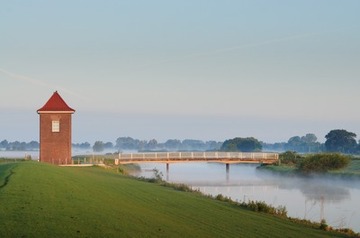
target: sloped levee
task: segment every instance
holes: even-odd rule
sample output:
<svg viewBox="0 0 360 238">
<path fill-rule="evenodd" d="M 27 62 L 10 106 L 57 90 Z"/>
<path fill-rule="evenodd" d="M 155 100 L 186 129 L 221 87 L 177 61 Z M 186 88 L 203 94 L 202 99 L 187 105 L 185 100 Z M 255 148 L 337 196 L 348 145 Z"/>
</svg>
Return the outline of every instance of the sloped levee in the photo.
<svg viewBox="0 0 360 238">
<path fill-rule="evenodd" d="M 0 189 L 4 188 L 8 183 L 10 179 L 10 177 L 14 174 L 13 169 L 16 165 L 17 164 L 13 164 L 8 163 L 4 164 L 0 164 Z"/>
</svg>

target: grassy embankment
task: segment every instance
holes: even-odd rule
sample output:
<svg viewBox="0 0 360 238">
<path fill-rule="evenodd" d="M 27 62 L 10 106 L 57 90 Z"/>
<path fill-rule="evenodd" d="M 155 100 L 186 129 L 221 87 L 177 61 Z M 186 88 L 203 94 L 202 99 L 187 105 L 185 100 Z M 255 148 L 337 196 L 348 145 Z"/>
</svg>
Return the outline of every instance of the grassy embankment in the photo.
<svg viewBox="0 0 360 238">
<path fill-rule="evenodd" d="M 357 175 L 360 179 L 360 159 L 356 158 L 358 159 L 352 159 L 349 164 L 348 166 L 343 169 L 334 171 L 332 171 L 330 172 L 336 174 L 351 175 Z"/>
<path fill-rule="evenodd" d="M 329 171 L 325 173 L 324 174 L 324 175 L 341 177 L 348 178 L 359 178 L 360 180 L 360 159 L 358 158 L 353 158 L 345 168 Z M 282 165 L 270 165 L 261 167 L 261 169 L 265 169 L 271 171 L 286 175 L 286 174 L 290 175 L 294 175 L 299 173 L 296 166 L 294 165 L 284 164 L 280 164 Z"/>
<path fill-rule="evenodd" d="M 6 163 L 0 164 L 0 237 L 346 237 L 345 235 L 327 232 L 304 225 L 292 223 L 291 221 L 266 214 L 262 214 L 246 210 L 227 203 L 204 197 L 200 194 L 183 192 L 154 184 L 136 180 L 119 174 L 112 170 L 95 167 L 87 168 L 80 168 L 60 167 L 34 162 L 22 162 L 18 163 Z"/>
</svg>

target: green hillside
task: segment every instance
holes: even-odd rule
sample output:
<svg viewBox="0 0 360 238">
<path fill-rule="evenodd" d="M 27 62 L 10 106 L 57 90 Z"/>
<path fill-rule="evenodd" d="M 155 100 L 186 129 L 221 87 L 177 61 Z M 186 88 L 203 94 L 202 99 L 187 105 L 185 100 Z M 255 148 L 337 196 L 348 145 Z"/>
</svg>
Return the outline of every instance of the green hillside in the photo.
<svg viewBox="0 0 360 238">
<path fill-rule="evenodd" d="M 344 237 L 344 236 L 293 223 L 287 220 L 268 215 L 253 212 L 219 201 L 204 197 L 194 193 L 181 192 L 155 184 L 140 181 L 118 174 L 111 170 L 96 167 L 82 168 L 59 167 L 35 162 L 22 162 L 16 163 L 0 164 L 0 237 L 331 237 Z"/>
</svg>

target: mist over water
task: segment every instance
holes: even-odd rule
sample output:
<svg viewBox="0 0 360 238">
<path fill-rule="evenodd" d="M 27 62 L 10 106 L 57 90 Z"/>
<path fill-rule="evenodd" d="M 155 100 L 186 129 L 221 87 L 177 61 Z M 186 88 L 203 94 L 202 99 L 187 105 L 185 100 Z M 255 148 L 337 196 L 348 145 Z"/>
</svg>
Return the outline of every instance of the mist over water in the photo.
<svg viewBox="0 0 360 238">
<path fill-rule="evenodd" d="M 31 156 L 32 160 L 38 160 L 39 158 L 39 150 L 23 151 L 14 151 L 0 150 L 0 158 L 23 158 L 26 156 Z M 72 149 L 72 156 L 83 155 L 88 157 L 94 155 L 103 155 L 107 153 L 111 153 L 112 154 L 116 152 L 113 150 L 107 150 L 100 152 L 93 152 L 92 150 L 88 149 L 89 150 L 76 149 Z"/>
<path fill-rule="evenodd" d="M 239 202 L 252 200 L 263 201 L 276 207 L 281 206 L 285 206 L 288 212 L 288 216 L 319 222 L 323 218 L 331 226 L 335 228 L 350 228 L 357 232 L 360 232 L 360 207 L 358 203 L 360 200 L 360 180 L 354 180 L 336 179 L 327 177 L 315 176 L 310 178 L 300 177 L 281 176 L 267 171 L 256 169 L 257 165 L 234 164 L 230 166 L 229 174 L 227 174 L 225 164 L 209 163 L 185 163 L 181 164 L 169 164 L 169 173 L 166 173 L 166 164 L 141 164 L 142 172 L 139 176 L 151 177 L 155 173 L 151 170 L 156 168 L 162 174 L 164 179 L 170 182 L 183 183 L 201 191 L 206 194 L 215 195 L 220 194 L 231 197 L 234 200 Z"/>
<path fill-rule="evenodd" d="M 30 157 L 34 160 L 37 160 L 39 157 L 39 151 L 12 151 L 0 150 L 0 158 L 25 158 L 25 156 L 32 156 Z"/>
</svg>

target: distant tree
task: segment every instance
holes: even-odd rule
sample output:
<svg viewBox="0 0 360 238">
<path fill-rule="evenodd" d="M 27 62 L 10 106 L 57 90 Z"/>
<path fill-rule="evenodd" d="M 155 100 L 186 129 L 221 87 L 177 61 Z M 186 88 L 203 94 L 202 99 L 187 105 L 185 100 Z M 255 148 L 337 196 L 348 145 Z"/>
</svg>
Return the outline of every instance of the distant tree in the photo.
<svg viewBox="0 0 360 238">
<path fill-rule="evenodd" d="M 286 150 L 300 152 L 302 153 L 317 152 L 321 151 L 321 145 L 318 141 L 317 143 L 317 138 L 314 134 L 310 133 L 309 133 L 304 136 L 300 137 L 301 136 L 294 136 L 289 139 L 285 146 Z"/>
<path fill-rule="evenodd" d="M 124 149 L 131 150 L 138 150 L 139 148 L 139 140 L 136 140 L 130 137 L 119 137 L 116 141 L 116 148 L 118 148 L 120 150 Z"/>
<path fill-rule="evenodd" d="M 28 143 L 27 146 L 29 149 L 38 149 L 39 147 L 39 142 L 35 141 L 32 141 Z"/>
<path fill-rule="evenodd" d="M 332 152 L 351 153 L 355 153 L 357 149 L 356 134 L 352 132 L 349 132 L 345 130 L 341 129 L 335 129 L 337 130 L 332 130 L 325 136 L 326 140 L 325 145 L 327 151 Z"/>
<path fill-rule="evenodd" d="M 90 149 L 91 147 L 90 143 L 86 142 L 82 143 L 76 143 L 72 144 L 73 149 L 74 148 L 86 150 L 86 149 Z"/>
<path fill-rule="evenodd" d="M 0 142 L 0 148 L 13 151 L 19 151 L 34 150 L 39 149 L 39 142 L 35 141 L 31 141 L 27 143 L 25 142 L 16 141 L 12 142 L 8 142 L 7 140 L 4 140 Z"/>
<path fill-rule="evenodd" d="M 7 140 L 4 140 L 0 142 L 0 147 L 3 148 L 7 148 L 9 143 Z"/>
<path fill-rule="evenodd" d="M 27 144 L 26 142 L 20 142 L 20 148 L 17 149 L 19 150 L 26 150 Z"/>
<path fill-rule="evenodd" d="M 220 150 L 223 143 L 222 142 L 212 141 L 208 141 L 204 144 L 206 144 L 206 150 L 213 151 L 215 151 Z"/>
<path fill-rule="evenodd" d="M 223 144 L 221 148 L 222 151 L 235 151 L 248 152 L 252 152 L 261 151 L 262 149 L 262 144 L 256 139 L 252 137 L 245 138 L 241 138 L 237 137 L 237 138 L 226 140 Z"/>
<path fill-rule="evenodd" d="M 93 151 L 96 152 L 100 152 L 104 151 L 104 143 L 101 141 L 96 141 L 93 146 Z"/>
<path fill-rule="evenodd" d="M 146 149 L 148 142 L 145 140 L 138 140 L 137 146 L 137 150 L 142 151 Z"/>
<path fill-rule="evenodd" d="M 81 150 L 82 149 L 90 149 L 91 146 L 90 143 L 86 142 L 82 143 L 80 145 Z"/>
<path fill-rule="evenodd" d="M 320 152 L 321 150 L 321 143 L 317 142 L 317 138 L 315 134 L 309 133 L 302 137 L 301 138 L 302 142 L 303 141 L 305 147 L 303 152 Z"/>
<path fill-rule="evenodd" d="M 302 141 L 300 136 L 295 136 L 291 137 L 288 141 L 287 145 L 287 149 L 291 151 L 298 151 L 303 152 L 304 148 L 304 142 Z"/>
<path fill-rule="evenodd" d="M 107 150 L 112 149 L 113 149 L 114 146 L 112 142 L 106 142 L 104 145 L 104 149 L 109 149 Z"/>
<path fill-rule="evenodd" d="M 283 150 L 285 150 L 286 143 L 284 142 L 279 142 L 274 144 L 274 148 L 278 151 Z"/>
<path fill-rule="evenodd" d="M 149 150 L 153 150 L 157 149 L 158 145 L 158 143 L 156 139 L 152 139 L 147 143 L 146 148 Z"/>
<path fill-rule="evenodd" d="M 186 139 L 182 141 L 181 145 L 181 149 L 184 150 L 204 150 L 205 148 L 205 144 L 204 142 L 200 140 Z"/>
<path fill-rule="evenodd" d="M 167 140 L 164 144 L 165 148 L 171 150 L 178 150 L 181 146 L 181 141 L 176 139 L 171 139 Z"/>
<path fill-rule="evenodd" d="M 18 151 L 22 151 L 26 150 L 26 143 L 24 142 L 14 141 L 16 142 L 10 142 L 8 145 L 7 150 Z"/>
<path fill-rule="evenodd" d="M 283 142 L 277 142 L 273 144 L 269 143 L 265 143 L 263 142 L 262 144 L 263 150 L 270 151 L 277 151 L 279 152 L 286 151 L 287 147 L 287 143 Z"/>
<path fill-rule="evenodd" d="M 307 144 L 316 143 L 317 139 L 316 135 L 311 133 L 310 133 L 306 134 L 307 135 L 301 137 L 301 141 L 302 141 Z"/>
</svg>

